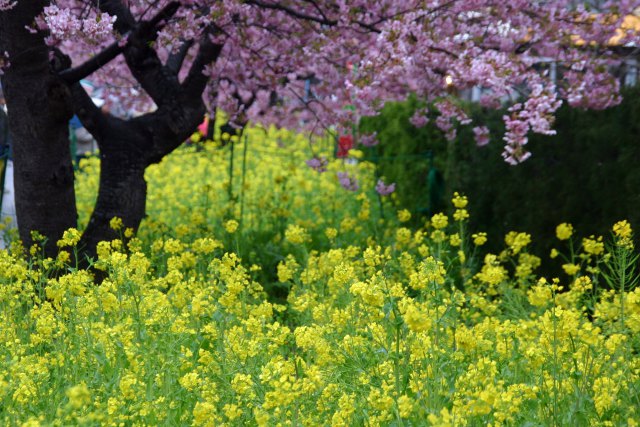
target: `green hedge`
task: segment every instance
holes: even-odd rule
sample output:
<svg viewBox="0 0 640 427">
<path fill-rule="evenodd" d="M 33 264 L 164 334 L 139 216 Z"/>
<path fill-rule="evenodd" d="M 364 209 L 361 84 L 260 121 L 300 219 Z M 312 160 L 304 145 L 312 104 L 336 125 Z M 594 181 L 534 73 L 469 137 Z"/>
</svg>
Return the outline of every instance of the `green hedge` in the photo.
<svg viewBox="0 0 640 427">
<path fill-rule="evenodd" d="M 380 175 L 387 183 L 396 182 L 396 196 L 400 206 L 407 208 L 413 212 L 416 223 L 420 216 L 428 216 L 446 208 L 443 178 L 447 162 L 447 143 L 441 132 L 432 126 L 417 128 L 411 125 L 410 119 L 416 109 L 422 108 L 426 105 L 413 97 L 403 103 L 391 103 L 386 105 L 379 116 L 363 118 L 360 124 L 360 132 L 368 134 L 376 131 L 380 145 L 364 149 L 366 156 L 377 163 Z"/>
<path fill-rule="evenodd" d="M 559 242 L 555 238 L 555 226 L 562 222 L 570 222 L 581 235 L 608 235 L 612 223 L 627 218 L 633 226 L 640 227 L 640 88 L 627 90 L 622 105 L 603 111 L 585 111 L 563 107 L 559 110 L 555 127 L 557 136 L 530 135 L 529 149 L 534 155 L 520 166 L 509 166 L 502 158 L 504 128 L 501 111 L 485 111 L 474 105 L 470 107 L 475 120 L 488 126 L 492 132 L 492 142 L 484 147 L 477 147 L 470 127 L 460 128 L 458 140 L 447 144 L 433 126 L 417 130 L 407 121 L 419 104 L 415 100 L 389 106 L 381 115 L 366 122 L 366 128 L 378 130 L 381 142 L 377 154 L 384 156 L 433 150 L 437 167 L 444 171 L 447 197 L 454 191 L 462 191 L 470 197 L 471 229 L 489 232 L 491 250 L 501 247 L 503 234 L 508 230 L 524 231 L 532 234 L 536 243 L 535 252 L 546 257 L 551 248 Z M 398 181 L 399 202 L 416 213 L 424 203 L 426 166 L 424 161 L 409 159 L 382 166 L 385 175 Z"/>
</svg>

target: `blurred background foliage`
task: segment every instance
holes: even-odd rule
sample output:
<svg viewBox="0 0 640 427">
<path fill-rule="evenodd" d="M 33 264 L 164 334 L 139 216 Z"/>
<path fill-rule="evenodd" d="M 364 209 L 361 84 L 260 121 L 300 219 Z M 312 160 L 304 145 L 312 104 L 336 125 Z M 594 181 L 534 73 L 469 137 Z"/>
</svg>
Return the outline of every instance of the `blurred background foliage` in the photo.
<svg viewBox="0 0 640 427">
<path fill-rule="evenodd" d="M 399 204 L 420 217 L 436 213 L 455 190 L 470 195 L 471 231 L 486 231 L 489 236 L 488 251 L 497 251 L 503 244 L 503 230 L 515 230 L 530 233 L 536 237 L 533 252 L 546 258 L 553 247 L 559 243 L 555 238 L 555 225 L 568 221 L 586 237 L 590 235 L 607 235 L 611 223 L 627 218 L 634 227 L 640 223 L 640 87 L 626 89 L 623 102 L 619 106 L 603 111 L 585 111 L 564 106 L 557 112 L 556 136 L 530 135 L 529 149 L 534 155 L 520 166 L 510 166 L 502 160 L 504 125 L 501 118 L 506 111 L 489 111 L 474 103 L 466 106 L 475 123 L 486 125 L 491 131 L 491 141 L 486 147 L 476 147 L 471 126 L 460 127 L 456 141 L 448 142 L 432 123 L 418 130 L 408 121 L 415 110 L 425 105 L 416 99 L 387 105 L 380 116 L 364 119 L 361 124 L 361 133 L 377 132 L 380 144 L 368 150 L 380 160 L 380 170 L 388 182 L 397 181 Z M 433 184 L 427 179 L 434 168 L 444 177 L 442 194 L 438 201 L 428 201 Z M 432 153 L 433 161 L 427 156 L 428 151 Z"/>
</svg>

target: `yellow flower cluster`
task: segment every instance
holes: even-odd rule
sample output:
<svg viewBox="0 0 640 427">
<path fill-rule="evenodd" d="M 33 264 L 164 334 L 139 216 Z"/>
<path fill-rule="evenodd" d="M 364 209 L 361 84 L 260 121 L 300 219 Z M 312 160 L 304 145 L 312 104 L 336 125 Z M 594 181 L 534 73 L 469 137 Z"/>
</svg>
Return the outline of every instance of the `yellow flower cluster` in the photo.
<svg viewBox="0 0 640 427">
<path fill-rule="evenodd" d="M 505 250 L 497 254 L 480 254 L 486 233 L 466 234 L 467 198 L 455 193 L 451 216 L 436 213 L 425 227 L 409 228 L 409 215 L 386 198 L 380 210 L 375 193 L 363 190 L 356 196 L 341 189 L 334 177 L 304 167 L 303 138 L 271 128 L 259 162 L 247 158 L 245 180 L 235 160 L 233 178 L 228 176 L 231 151 L 216 145 L 180 150 L 149 172 L 149 216 L 134 239 L 101 243 L 94 271 L 79 270 L 61 260 L 25 260 L 21 250 L 0 250 L 0 424 L 5 425 L 191 425 L 195 426 L 394 425 L 472 426 L 553 425 L 633 425 L 639 417 L 636 392 L 640 387 L 640 290 L 623 273 L 632 272 L 619 247 L 594 237 L 583 240 L 581 253 L 558 255 L 571 277 L 546 280 L 535 275 L 542 261 L 528 251 L 532 237 L 525 233 L 507 233 Z M 79 184 L 80 206 L 90 206 L 88 189 L 97 182 L 94 160 L 86 160 Z M 336 161 L 326 166 L 333 172 L 347 167 L 370 185 L 376 182 L 372 164 Z M 260 133 L 249 130 L 249 140 L 235 138 L 235 155 L 251 148 Z M 614 226 L 615 242 L 632 238 L 630 225 L 621 222 Z M 80 232 L 72 229 L 62 237 L 60 248 L 75 246 Z M 557 229 L 560 240 L 570 240 L 574 231 L 567 223 Z"/>
<path fill-rule="evenodd" d="M 573 227 L 571 224 L 567 223 L 562 223 L 556 227 L 556 235 L 559 240 L 567 240 L 572 236 L 573 232 Z"/>
</svg>

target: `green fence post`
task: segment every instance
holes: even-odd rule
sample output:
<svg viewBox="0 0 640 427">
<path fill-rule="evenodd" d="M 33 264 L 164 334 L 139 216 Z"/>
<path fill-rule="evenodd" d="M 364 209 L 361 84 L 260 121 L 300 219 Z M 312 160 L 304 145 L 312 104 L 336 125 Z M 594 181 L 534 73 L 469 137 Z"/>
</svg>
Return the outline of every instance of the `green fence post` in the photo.
<svg viewBox="0 0 640 427">
<path fill-rule="evenodd" d="M 434 165 L 433 151 L 429 150 L 426 155 L 429 160 L 429 171 L 427 177 L 428 204 L 427 213 L 430 217 L 434 214 L 436 208 L 440 203 L 444 189 L 444 181 L 441 173 Z"/>
</svg>

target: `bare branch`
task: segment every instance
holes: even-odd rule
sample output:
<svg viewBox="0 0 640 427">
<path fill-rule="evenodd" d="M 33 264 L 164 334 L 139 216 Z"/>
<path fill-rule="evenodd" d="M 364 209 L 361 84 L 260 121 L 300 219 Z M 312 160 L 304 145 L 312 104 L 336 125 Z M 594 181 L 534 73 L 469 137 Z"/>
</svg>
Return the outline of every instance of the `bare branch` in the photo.
<svg viewBox="0 0 640 427">
<path fill-rule="evenodd" d="M 246 3 L 266 9 L 281 11 L 289 15 L 298 19 L 319 23 L 319 24 L 333 26 L 337 24 L 336 20 L 327 19 L 326 17 L 322 16 L 318 17 L 300 12 L 282 4 L 277 4 L 267 3 L 263 1 L 259 0 L 247 0 Z"/>
<path fill-rule="evenodd" d="M 77 67 L 64 70 L 58 75 L 68 84 L 72 84 L 78 82 L 104 66 L 116 57 L 123 51 L 123 47 L 118 44 L 118 42 L 115 42 L 93 57 L 89 60 Z"/>
</svg>

